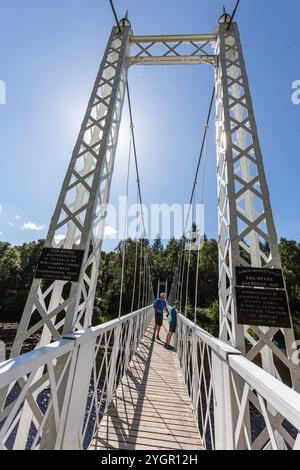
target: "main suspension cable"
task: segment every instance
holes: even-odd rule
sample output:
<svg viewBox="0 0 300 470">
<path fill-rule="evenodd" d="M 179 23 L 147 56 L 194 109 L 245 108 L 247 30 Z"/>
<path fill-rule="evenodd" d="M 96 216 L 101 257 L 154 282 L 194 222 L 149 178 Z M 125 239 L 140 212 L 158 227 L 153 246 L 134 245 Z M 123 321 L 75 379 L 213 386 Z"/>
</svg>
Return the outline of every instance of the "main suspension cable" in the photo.
<svg viewBox="0 0 300 470">
<path fill-rule="evenodd" d="M 205 147 L 213 103 L 215 95 L 215 85 L 212 92 L 206 123 L 199 156 L 196 169 L 194 182 L 190 199 L 189 207 L 184 229 L 184 235 L 185 235 L 192 205 L 193 203 L 198 180 L 198 176 L 203 153 Z M 133 147 L 137 181 L 139 201 L 141 208 L 141 216 L 143 228 L 143 236 L 146 234 L 141 190 L 140 179 L 137 156 L 133 119 L 129 85 L 127 80 L 126 87 L 130 119 L 130 125 Z M 121 29 L 113 0 L 109 0 L 113 15 L 115 19 L 119 32 L 121 32 Z M 229 29 L 234 19 L 241 1 L 237 0 L 236 4 L 233 11 L 228 24 L 227 29 Z M 183 271 L 182 273 L 184 279 L 184 273 L 185 255 L 184 253 Z M 181 285 L 181 294 L 180 296 L 182 301 L 182 289 L 183 285 Z M 199 251 L 198 249 L 197 266 L 198 264 L 199 256 Z M 143 251 L 143 243 L 141 246 L 141 255 Z M 141 263 L 140 265 L 140 277 L 141 275 Z M 140 303 L 140 291 L 138 302 Z M 196 307 L 197 302 L 195 302 L 195 311 Z M 181 278 L 181 274 L 180 272 L 179 278 Z M 183 244 L 183 250 L 184 248 L 184 242 Z M 141 287 L 139 286 L 139 292 Z M 196 287 L 196 293 L 197 291 L 197 285 Z M 189 260 L 190 262 L 190 255 Z"/>
<path fill-rule="evenodd" d="M 121 30 L 119 22 L 116 11 L 114 5 L 113 0 L 109 0 L 110 5 L 116 22 L 116 24 L 118 28 L 119 32 L 121 32 Z"/>
<path fill-rule="evenodd" d="M 198 300 L 199 278 L 199 267 L 200 261 L 201 239 L 201 233 L 205 234 L 204 233 L 204 229 L 202 233 L 201 226 L 200 225 L 199 233 L 198 248 L 196 266 L 196 276 L 195 289 L 194 310 L 194 323 L 197 324 L 197 314 Z M 205 145 L 203 162 L 203 166 L 202 189 L 201 200 L 200 202 L 203 208 L 204 203 L 205 187 L 205 174 L 206 170 L 207 150 L 207 138 L 205 141 Z M 202 217 L 201 220 L 202 222 Z"/>
<path fill-rule="evenodd" d="M 135 137 L 133 117 L 130 92 L 129 85 L 127 77 L 126 86 L 126 91 L 128 103 L 129 112 L 130 120 L 130 125 L 132 137 L 133 145 L 134 156 L 136 172 L 137 182 L 138 187 L 139 199 L 141 207 L 141 211 L 143 230 L 143 234 L 145 237 L 146 232 L 144 216 L 143 210 L 142 193 L 141 194 L 140 176 L 137 156 L 136 141 Z M 115 20 L 120 32 L 121 30 L 117 14 L 114 5 L 113 0 L 109 0 L 110 5 L 114 16 Z"/>
<path fill-rule="evenodd" d="M 136 292 L 136 279 L 137 273 L 138 253 L 138 238 L 137 234 L 139 221 L 139 212 L 137 208 L 136 216 L 137 221 L 136 230 L 135 250 L 135 256 L 134 275 L 134 281 L 132 295 L 131 310 L 131 314 L 133 311 L 134 307 L 134 303 Z M 137 206 L 138 208 L 138 193 L 137 195 Z"/>
<path fill-rule="evenodd" d="M 139 168 L 137 154 L 136 141 L 134 129 L 133 115 L 129 85 L 127 77 L 126 86 L 126 91 L 128 103 L 130 122 L 131 137 L 132 141 L 136 174 L 136 178 L 138 194 L 138 198 L 140 206 L 140 210 L 142 230 L 141 238 L 146 236 L 147 233 L 145 224 L 145 220 L 144 216 L 142 194 L 141 189 Z M 139 267 L 138 299 L 138 309 L 140 308 L 141 296 L 141 285 L 142 281 L 141 277 L 142 273 L 142 257 L 144 256 L 144 273 L 143 297 L 144 295 L 145 282 L 146 280 L 145 276 L 146 257 L 146 253 L 143 241 L 141 240 L 140 260 Z M 110 5 L 118 28 L 119 32 L 121 32 L 120 24 L 118 18 L 114 5 L 113 0 L 109 0 Z M 135 296 L 136 277 L 137 271 L 137 260 L 138 248 L 136 245 L 136 258 L 134 278 L 134 287 L 133 296 Z M 133 311 L 134 299 L 133 297 L 131 305 L 131 308 Z"/>
<path fill-rule="evenodd" d="M 212 92 L 205 124 L 201 146 L 198 160 L 196 169 L 192 191 L 189 204 L 189 207 L 185 223 L 183 237 L 185 237 L 191 209 L 194 205 L 195 193 L 198 182 L 198 177 L 201 163 L 205 148 L 206 148 L 206 143 L 210 120 L 212 112 L 213 104 L 215 96 L 215 85 Z M 189 248 L 188 263 L 186 275 L 185 304 L 185 315 L 187 315 L 188 292 L 188 288 L 189 280 L 188 280 L 190 268 L 191 256 L 191 246 Z M 180 298 L 181 308 L 183 307 L 182 303 L 182 299 L 184 278 L 186 257 L 186 253 L 185 244 L 183 240 L 182 249 L 183 251 L 184 249 L 183 265 L 181 281 L 182 283 L 180 290 Z M 191 244 L 191 239 L 189 243 Z"/>
<path fill-rule="evenodd" d="M 139 196 L 139 200 L 141 207 L 141 213 L 143 229 L 144 235 L 146 232 L 145 223 L 143 209 L 143 205 L 141 189 L 140 178 L 139 168 L 138 163 L 137 152 L 135 135 L 133 117 L 131 101 L 129 85 L 128 81 L 127 79 L 126 86 L 129 112 L 130 120 L 130 127 L 132 136 L 134 157 L 136 172 L 138 191 Z"/>
<path fill-rule="evenodd" d="M 229 29 L 233 21 L 238 9 L 240 2 L 240 0 L 237 0 L 236 4 L 230 18 L 230 20 L 228 24 L 227 29 Z"/>
<path fill-rule="evenodd" d="M 130 167 L 131 161 L 132 141 L 131 134 L 130 136 L 129 147 L 128 160 L 127 169 L 126 192 L 125 217 L 124 224 L 124 231 L 123 236 L 124 244 L 122 256 L 121 280 L 120 290 L 119 309 L 119 318 L 121 317 L 122 305 L 123 295 L 124 281 L 125 263 L 126 245 L 126 241 L 128 233 L 127 234 L 128 228 L 128 205 L 129 189 Z"/>
<path fill-rule="evenodd" d="M 212 110 L 215 94 L 215 85 L 212 92 L 208 110 L 206 122 L 205 123 L 203 136 L 201 145 L 200 152 L 197 164 L 194 180 L 192 191 L 190 198 L 189 207 L 184 228 L 184 234 L 186 233 L 188 221 L 189 220 L 190 212 L 194 198 L 194 196 L 198 180 L 198 176 L 201 162 L 204 150 L 205 144 L 206 139 L 210 121 Z"/>
</svg>

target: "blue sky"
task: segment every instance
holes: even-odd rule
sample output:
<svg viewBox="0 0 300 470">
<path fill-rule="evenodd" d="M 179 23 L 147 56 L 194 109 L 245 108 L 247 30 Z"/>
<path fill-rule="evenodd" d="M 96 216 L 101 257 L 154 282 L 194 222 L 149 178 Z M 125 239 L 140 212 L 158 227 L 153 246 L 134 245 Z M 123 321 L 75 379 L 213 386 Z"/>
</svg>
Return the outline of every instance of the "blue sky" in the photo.
<svg viewBox="0 0 300 470">
<path fill-rule="evenodd" d="M 53 211 L 98 68 L 114 20 L 107 0 L 11 0 L 2 4 L 0 34 L 0 79 L 6 82 L 7 104 L 0 106 L 1 163 L 0 209 L 0 239 L 16 244 L 44 237 Z M 291 103 L 292 82 L 300 78 L 299 18 L 300 14 L 300 0 L 289 0 L 288 6 L 277 0 L 242 0 L 237 16 L 250 83 L 276 225 L 279 236 L 300 240 L 299 193 L 299 178 L 300 170 L 299 147 L 300 107 Z M 213 81 L 213 69 L 209 65 L 166 67 L 132 67 L 129 75 L 144 203 L 188 203 Z M 224 2 L 219 0 L 150 0 L 114 0 L 118 14 L 121 18 L 128 8 L 134 34 L 210 33 L 214 30 Z M 209 237 L 216 237 L 217 229 L 216 194 L 216 165 L 214 123 L 212 119 L 208 145 L 205 194 L 205 231 Z M 111 195 L 112 203 L 125 191 L 125 168 L 128 149 L 128 112 L 125 106 Z M 224 3 L 231 12 L 236 0 L 229 0 Z M 134 187 L 130 199 L 136 198 Z"/>
</svg>

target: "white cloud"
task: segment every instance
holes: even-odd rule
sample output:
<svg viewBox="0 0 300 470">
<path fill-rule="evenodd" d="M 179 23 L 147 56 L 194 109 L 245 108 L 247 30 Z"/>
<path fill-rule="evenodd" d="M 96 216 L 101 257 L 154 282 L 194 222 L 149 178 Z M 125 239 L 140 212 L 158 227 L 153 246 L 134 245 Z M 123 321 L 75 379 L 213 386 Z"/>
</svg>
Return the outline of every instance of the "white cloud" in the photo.
<svg viewBox="0 0 300 470">
<path fill-rule="evenodd" d="M 22 218 L 18 215 L 17 215 L 14 217 L 18 220 L 20 220 Z"/>
<path fill-rule="evenodd" d="M 109 225 L 108 225 L 106 226 L 105 227 L 104 232 L 104 236 L 105 236 L 109 238 L 115 238 L 117 233 L 116 229 L 113 227 Z"/>
<path fill-rule="evenodd" d="M 0 236 L 3 236 L 3 234 L 4 233 L 0 232 Z"/>
<path fill-rule="evenodd" d="M 44 225 L 36 224 L 32 222 L 28 221 L 21 226 L 21 230 L 39 231 L 45 230 L 46 228 L 46 226 Z"/>
<path fill-rule="evenodd" d="M 1 204 L 0 206 L 0 214 L 2 213 L 2 209 L 3 211 Z"/>
<path fill-rule="evenodd" d="M 12 222 L 7 223 L 11 226 L 14 226 L 14 223 Z"/>
<path fill-rule="evenodd" d="M 65 235 L 61 234 L 57 235 L 55 235 L 54 239 L 56 244 L 58 244 L 64 240 L 65 239 Z"/>
</svg>

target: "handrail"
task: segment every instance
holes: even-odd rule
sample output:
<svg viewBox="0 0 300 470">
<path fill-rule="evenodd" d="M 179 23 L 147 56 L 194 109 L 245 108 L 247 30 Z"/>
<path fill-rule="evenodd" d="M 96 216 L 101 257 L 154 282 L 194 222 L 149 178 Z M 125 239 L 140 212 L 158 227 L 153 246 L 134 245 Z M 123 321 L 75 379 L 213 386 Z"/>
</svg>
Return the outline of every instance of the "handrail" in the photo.
<svg viewBox="0 0 300 470">
<path fill-rule="evenodd" d="M 295 391 L 243 356 L 240 351 L 236 350 L 226 343 L 216 338 L 179 313 L 176 341 L 178 356 L 196 419 L 199 425 L 199 430 L 206 449 L 277 449 L 300 448 L 300 395 Z"/>
<path fill-rule="evenodd" d="M 76 341 L 76 344 L 80 345 L 92 338 L 97 338 L 106 332 L 116 327 L 125 323 L 135 316 L 144 312 L 152 308 L 152 305 L 145 307 L 125 315 L 119 318 L 114 319 L 99 325 L 89 328 L 85 330 L 79 330 L 75 332 L 64 335 L 63 339 L 70 339 Z"/>
<path fill-rule="evenodd" d="M 153 309 L 151 305 L 121 317 L 91 328 L 66 335 L 60 340 L 0 363 L 0 449 L 80 449 L 87 448 L 93 438 L 94 433 L 108 407 L 133 355 L 136 351 L 152 317 Z M 32 423 L 36 430 L 36 434 L 32 430 Z M 42 409 L 39 403 L 43 403 Z"/>
<path fill-rule="evenodd" d="M 283 416 L 295 427 L 300 430 L 300 394 L 281 382 L 266 371 L 262 369 L 242 356 L 229 356 L 229 365 L 245 382 L 250 383 L 253 388 L 279 413 Z"/>
<path fill-rule="evenodd" d="M 295 426 L 300 428 L 300 394 L 295 391 L 274 377 L 269 373 L 244 357 L 242 353 L 223 341 L 216 338 L 188 319 L 179 313 L 180 320 L 186 324 L 195 334 L 211 348 L 211 350 L 222 358 L 227 359 L 230 367 L 242 377 L 245 381 L 249 381 L 259 393 L 265 396 L 269 403 L 276 408 L 281 407 L 282 414 L 289 417 Z M 291 413 L 291 409 L 294 413 L 294 417 Z"/>
<path fill-rule="evenodd" d="M 181 314 L 179 314 L 180 320 L 184 323 L 191 329 L 193 333 L 208 345 L 218 355 L 226 360 L 229 354 L 233 354 L 240 355 L 240 351 L 237 350 L 228 344 L 216 338 L 208 332 L 203 329 L 192 321 L 185 317 Z"/>
<path fill-rule="evenodd" d="M 149 306 L 125 315 L 118 319 L 118 318 L 109 321 L 86 330 L 80 330 L 76 332 L 65 335 L 62 340 L 51 343 L 50 344 L 25 353 L 19 356 L 13 357 L 0 363 L 0 389 L 8 385 L 13 381 L 34 370 L 49 361 L 56 359 L 69 352 L 74 348 L 74 340 L 76 343 L 76 347 L 102 335 L 106 332 L 123 324 L 135 316 L 148 310 L 152 306 Z"/>
<path fill-rule="evenodd" d="M 63 339 L 60 341 L 54 342 L 46 346 L 41 347 L 29 352 L 27 352 L 19 356 L 11 358 L 1 363 L 0 364 L 0 388 L 6 387 L 12 382 L 17 380 L 25 375 L 30 373 L 43 365 L 48 361 L 52 361 L 69 352 L 73 349 L 74 345 L 73 341 L 67 339 Z"/>
</svg>

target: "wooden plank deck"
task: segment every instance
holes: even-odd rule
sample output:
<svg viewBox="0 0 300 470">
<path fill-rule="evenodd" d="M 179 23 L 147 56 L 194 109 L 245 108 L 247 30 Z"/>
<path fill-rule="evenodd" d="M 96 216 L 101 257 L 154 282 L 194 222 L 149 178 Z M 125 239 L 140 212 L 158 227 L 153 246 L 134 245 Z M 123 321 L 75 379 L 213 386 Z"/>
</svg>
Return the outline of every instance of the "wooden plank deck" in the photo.
<svg viewBox="0 0 300 470">
<path fill-rule="evenodd" d="M 117 390 L 116 395 L 101 423 L 91 446 L 91 450 L 117 449 L 128 450 L 172 450 L 176 449 L 193 450 L 202 450 L 203 448 L 198 429 L 193 414 L 176 353 L 163 348 L 166 334 L 167 323 L 166 319 L 161 330 L 161 341 L 152 341 L 153 324 L 151 324 L 128 368 L 127 372 Z"/>
</svg>

